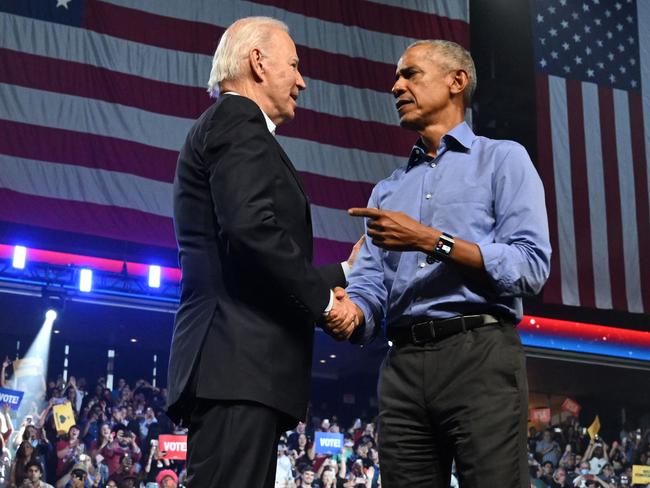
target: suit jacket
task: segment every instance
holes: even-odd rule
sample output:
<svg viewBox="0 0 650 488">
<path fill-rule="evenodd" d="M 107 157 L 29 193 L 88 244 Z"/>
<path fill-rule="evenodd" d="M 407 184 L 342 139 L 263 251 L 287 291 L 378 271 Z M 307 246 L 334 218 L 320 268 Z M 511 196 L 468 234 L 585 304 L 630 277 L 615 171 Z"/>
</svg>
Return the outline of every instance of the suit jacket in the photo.
<svg viewBox="0 0 650 488">
<path fill-rule="evenodd" d="M 181 303 L 176 316 L 170 356 L 168 414 L 176 421 L 189 415 L 193 398 L 253 401 L 272 407 L 295 419 L 304 418 L 308 397 L 315 321 L 320 318 L 329 301 L 329 288 L 344 285 L 345 279 L 340 264 L 317 269 L 312 266 L 313 240 L 309 203 L 295 168 L 268 128 L 260 108 L 250 98 L 225 94 L 201 116 L 191 129 L 179 156 L 174 184 L 174 221 L 182 273 Z"/>
</svg>

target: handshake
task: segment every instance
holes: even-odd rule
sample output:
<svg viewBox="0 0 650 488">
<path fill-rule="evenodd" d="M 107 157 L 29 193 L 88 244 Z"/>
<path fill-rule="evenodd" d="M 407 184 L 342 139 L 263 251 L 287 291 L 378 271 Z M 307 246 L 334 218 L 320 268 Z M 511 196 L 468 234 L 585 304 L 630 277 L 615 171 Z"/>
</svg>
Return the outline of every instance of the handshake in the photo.
<svg viewBox="0 0 650 488">
<path fill-rule="evenodd" d="M 338 341 L 348 340 L 357 327 L 364 321 L 364 315 L 360 308 L 352 302 L 344 289 L 339 286 L 333 289 L 334 295 L 334 302 L 332 308 L 324 318 L 323 329 L 331 336 Z"/>
</svg>

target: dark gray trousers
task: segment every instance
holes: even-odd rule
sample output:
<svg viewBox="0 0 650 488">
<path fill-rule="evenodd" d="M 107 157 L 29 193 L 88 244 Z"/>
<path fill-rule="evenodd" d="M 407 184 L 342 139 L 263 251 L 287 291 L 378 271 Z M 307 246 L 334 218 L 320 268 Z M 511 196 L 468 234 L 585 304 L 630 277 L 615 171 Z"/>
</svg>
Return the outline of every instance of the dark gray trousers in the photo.
<svg viewBox="0 0 650 488">
<path fill-rule="evenodd" d="M 383 488 L 449 488 L 452 462 L 455 458 L 460 488 L 529 488 L 526 441 L 527 427 L 528 392 L 524 352 L 517 331 L 510 325 L 496 325 L 458 334 L 436 343 L 419 346 L 409 345 L 390 349 L 381 369 L 379 381 L 379 445 Z"/>
</svg>

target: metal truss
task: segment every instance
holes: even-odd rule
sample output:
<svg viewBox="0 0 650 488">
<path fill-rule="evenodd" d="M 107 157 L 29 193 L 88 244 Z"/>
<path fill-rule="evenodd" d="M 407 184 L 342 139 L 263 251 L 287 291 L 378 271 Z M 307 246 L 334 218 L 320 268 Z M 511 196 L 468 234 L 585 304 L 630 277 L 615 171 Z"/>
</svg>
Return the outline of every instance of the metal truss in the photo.
<svg viewBox="0 0 650 488">
<path fill-rule="evenodd" d="M 23 269 L 14 269 L 10 260 L 0 260 L 0 293 L 7 293 L 40 297 L 63 301 L 67 300 L 128 308 L 174 313 L 179 303 L 180 287 L 179 283 L 161 281 L 161 288 L 149 288 L 148 277 L 128 274 L 126 264 L 121 273 L 116 273 L 93 269 L 92 292 L 81 292 L 78 287 L 80 267 L 31 262 Z"/>
</svg>

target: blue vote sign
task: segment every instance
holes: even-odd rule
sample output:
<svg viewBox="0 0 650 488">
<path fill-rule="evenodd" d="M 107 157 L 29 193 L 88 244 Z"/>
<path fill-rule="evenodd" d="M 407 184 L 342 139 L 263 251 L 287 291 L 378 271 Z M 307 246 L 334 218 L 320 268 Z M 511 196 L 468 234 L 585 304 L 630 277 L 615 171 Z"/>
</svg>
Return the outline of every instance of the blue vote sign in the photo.
<svg viewBox="0 0 650 488">
<path fill-rule="evenodd" d="M 316 432 L 315 437 L 315 453 L 320 454 L 339 454 L 343 445 L 344 435 L 339 433 Z"/>
<path fill-rule="evenodd" d="M 23 398 L 24 392 L 4 388 L 0 388 L 0 405 L 8 404 L 12 410 L 17 411 Z"/>
</svg>

